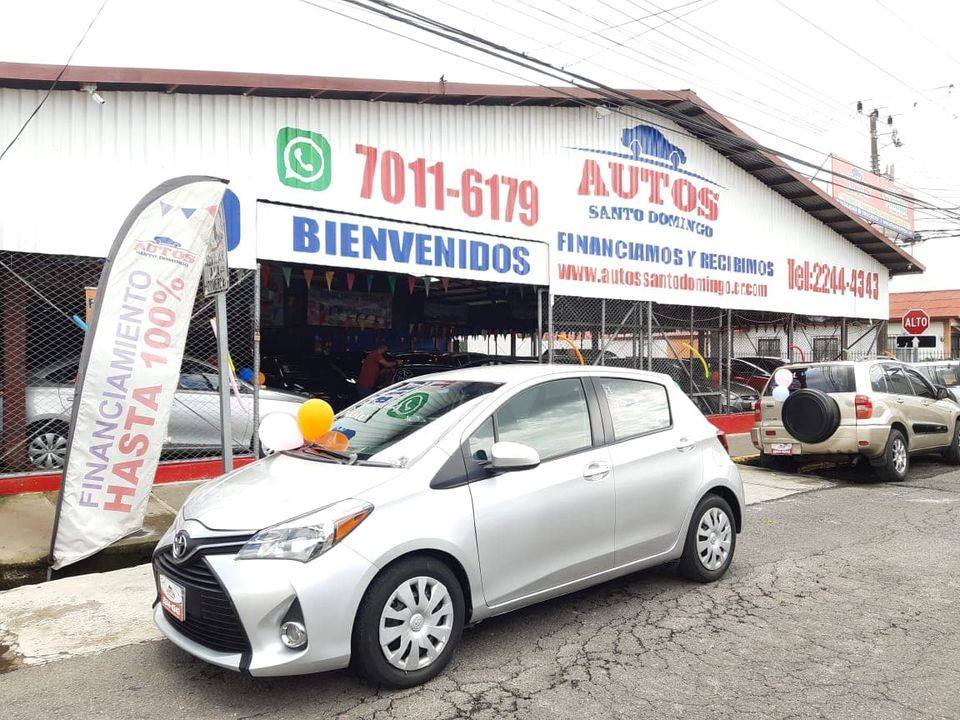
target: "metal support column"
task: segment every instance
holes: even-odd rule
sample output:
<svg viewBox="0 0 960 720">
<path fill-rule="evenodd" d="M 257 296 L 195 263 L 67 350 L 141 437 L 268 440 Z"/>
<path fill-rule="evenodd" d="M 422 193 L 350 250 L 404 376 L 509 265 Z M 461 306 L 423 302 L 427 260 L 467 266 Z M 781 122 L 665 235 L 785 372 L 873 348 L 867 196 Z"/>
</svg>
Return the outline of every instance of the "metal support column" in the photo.
<svg viewBox="0 0 960 720">
<path fill-rule="evenodd" d="M 724 388 L 727 400 L 727 412 L 730 412 L 731 382 L 732 370 L 733 346 L 732 309 L 727 309 L 726 324 L 725 343 L 727 351 L 726 364 L 723 370 L 724 374 Z"/>
<path fill-rule="evenodd" d="M 789 362 L 794 362 L 795 360 L 794 354 L 795 346 L 795 315 L 790 313 L 787 328 L 787 342 L 786 357 Z"/>
<path fill-rule="evenodd" d="M 228 345 L 226 296 L 225 292 L 219 292 L 216 297 L 217 347 L 221 429 L 222 469 L 225 474 L 233 470 L 233 447 L 230 394 L 230 375 Z"/>
<path fill-rule="evenodd" d="M 548 289 L 547 321 L 548 327 L 548 363 L 554 363 L 554 335 L 555 337 L 553 310 L 554 296 L 552 292 Z"/>
<path fill-rule="evenodd" d="M 600 350 L 597 363 L 600 365 L 604 365 L 604 349 L 606 346 L 606 299 L 601 299 L 601 314 L 600 337 Z"/>
<path fill-rule="evenodd" d="M 544 330 L 543 325 L 543 300 L 544 288 L 538 288 L 537 293 L 537 335 L 534 345 L 535 353 L 538 363 L 542 363 L 542 339 Z"/>
<path fill-rule="evenodd" d="M 252 447 L 254 458 L 259 458 L 260 452 L 259 427 L 260 374 L 260 303 L 261 283 L 260 264 L 257 263 L 254 279 L 253 308 L 252 320 L 253 324 L 253 400 L 252 404 L 253 426 L 253 440 Z"/>
<path fill-rule="evenodd" d="M 653 316 L 652 301 L 647 301 L 646 306 L 646 335 L 647 345 L 646 370 L 652 370 L 653 341 L 652 324 Z"/>
<path fill-rule="evenodd" d="M 849 344 L 848 321 L 846 317 L 841 318 L 840 329 L 840 349 L 839 356 L 833 359 L 839 360 L 844 359 L 849 359 Z"/>
</svg>

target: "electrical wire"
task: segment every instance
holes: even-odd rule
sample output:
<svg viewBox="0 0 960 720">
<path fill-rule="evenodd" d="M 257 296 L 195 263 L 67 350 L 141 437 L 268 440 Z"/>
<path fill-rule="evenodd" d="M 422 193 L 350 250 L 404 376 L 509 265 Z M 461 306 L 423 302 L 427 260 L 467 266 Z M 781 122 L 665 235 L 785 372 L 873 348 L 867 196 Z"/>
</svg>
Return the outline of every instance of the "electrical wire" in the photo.
<svg viewBox="0 0 960 720">
<path fill-rule="evenodd" d="M 109 0 L 104 0 L 99 7 L 70 53 L 65 63 L 37 105 L 24 122 L 19 129 L 0 154 L 0 162 L 19 139 L 28 126 L 44 105 L 62 78 L 69 66 L 75 54 L 82 44 L 99 17 Z"/>
<path fill-rule="evenodd" d="M 585 90 L 595 93 L 610 102 L 624 102 L 642 107 L 680 123 L 703 128 L 711 141 L 732 150 L 743 152 L 745 146 L 749 149 L 768 153 L 805 166 L 816 168 L 813 164 L 791 155 L 760 144 L 719 127 L 702 123 L 626 93 L 576 73 L 558 68 L 546 62 L 511 49 L 384 0 L 341 0 L 347 3 L 487 54 Z M 888 196 L 911 202 L 917 202 L 917 198 L 872 185 L 862 180 L 838 173 L 831 174 L 859 185 L 871 188 Z M 951 219 L 960 220 L 960 215 L 953 215 L 946 209 L 921 201 L 922 206 L 933 211 L 946 211 Z M 615 107 L 614 111 L 644 122 L 650 121 L 630 115 Z M 688 99 L 683 95 L 665 90 L 684 102 Z M 734 139 L 735 146 L 724 140 L 725 135 Z M 651 123 L 650 124 L 675 132 L 673 128 Z M 316 7 L 324 8 L 308 0 L 300 0 Z M 579 103 L 583 99 L 570 96 Z M 550 89 L 562 93 L 556 87 Z"/>
<path fill-rule="evenodd" d="M 754 128 L 779 139 L 817 153 L 822 154 L 821 152 L 795 140 L 773 132 L 767 129 L 742 120 L 728 113 L 725 113 L 726 117 L 742 125 Z M 703 52 L 697 48 L 677 40 L 674 38 L 669 38 L 673 41 L 675 41 L 695 52 L 702 55 L 713 62 L 718 62 L 718 60 L 712 56 Z M 587 14 L 566 2 L 562 2 L 565 6 L 579 13 L 585 17 L 598 21 L 600 19 L 588 13 Z M 649 12 L 649 8 L 640 5 L 634 0 L 626 0 L 633 6 L 645 12 Z M 928 195 L 938 202 L 944 202 L 942 198 L 937 197 L 928 193 L 915 192 L 915 194 L 924 194 Z M 621 13 L 626 15 L 625 11 L 614 8 L 603 0 L 598 0 L 603 4 L 614 9 Z M 610 68 L 599 65 L 596 66 L 609 72 L 616 72 Z M 832 115 L 828 116 L 824 113 L 820 113 L 824 116 L 836 121 L 836 116 Z M 662 9 L 658 4 L 650 2 L 654 8 Z M 853 133 L 852 129 L 842 126 L 844 130 Z M 553 13 L 547 13 L 551 16 L 557 18 L 561 17 Z M 904 184 L 903 187 L 913 191 L 914 189 Z M 735 71 L 729 64 L 723 64 L 727 67 Z M 687 25 L 695 27 L 691 22 L 687 21 Z M 572 21 L 566 20 L 564 21 L 572 25 Z M 848 118 L 844 118 L 841 122 L 847 122 Z M 857 132 L 856 135 L 859 137 L 861 133 Z M 822 128 L 817 128 L 818 131 L 822 131 Z M 860 169 L 866 171 L 866 169 L 861 167 Z M 909 156 L 912 157 L 909 153 L 905 153 Z M 660 28 L 654 28 L 656 31 Z M 661 49 L 667 50 L 661 46 Z M 764 86 L 770 88 L 767 84 Z M 565 66 L 565 69 L 570 66 Z M 591 63 L 595 65 L 596 63 Z"/>
</svg>

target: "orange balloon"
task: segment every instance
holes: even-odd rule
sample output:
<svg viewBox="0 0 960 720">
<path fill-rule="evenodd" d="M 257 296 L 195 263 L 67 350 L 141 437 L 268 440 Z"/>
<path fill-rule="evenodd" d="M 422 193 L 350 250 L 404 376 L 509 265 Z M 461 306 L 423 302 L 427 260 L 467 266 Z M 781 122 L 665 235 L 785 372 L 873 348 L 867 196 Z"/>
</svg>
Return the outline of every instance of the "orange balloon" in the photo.
<svg viewBox="0 0 960 720">
<path fill-rule="evenodd" d="M 318 442 L 332 427 L 334 415 L 332 407 L 325 400 L 313 398 L 306 401 L 298 408 L 297 420 L 300 431 L 306 441 L 312 443 Z"/>
<path fill-rule="evenodd" d="M 330 430 L 319 439 L 316 444 L 323 448 L 334 451 L 340 452 L 347 451 L 349 444 L 349 438 L 344 434 L 338 431 Z"/>
<path fill-rule="evenodd" d="M 258 378 L 259 382 L 258 384 L 263 387 L 266 383 L 266 377 L 264 373 L 260 371 Z"/>
</svg>

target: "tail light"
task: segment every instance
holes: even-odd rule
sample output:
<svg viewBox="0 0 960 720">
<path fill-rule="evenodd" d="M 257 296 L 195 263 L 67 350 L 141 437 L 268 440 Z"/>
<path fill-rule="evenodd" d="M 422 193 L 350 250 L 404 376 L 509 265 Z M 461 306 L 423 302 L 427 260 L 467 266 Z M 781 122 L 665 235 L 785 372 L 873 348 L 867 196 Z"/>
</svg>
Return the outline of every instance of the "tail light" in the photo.
<svg viewBox="0 0 960 720">
<path fill-rule="evenodd" d="M 759 423 L 762 419 L 761 401 L 762 400 L 758 399 L 754 402 L 753 406 L 754 420 Z"/>
<path fill-rule="evenodd" d="M 871 418 L 873 414 L 873 404 L 871 400 L 867 395 L 855 395 L 855 406 L 856 418 L 859 420 L 865 420 Z"/>
<path fill-rule="evenodd" d="M 720 443 L 725 450 L 729 453 L 729 448 L 727 436 L 726 432 L 722 430 L 717 430 L 717 437 Z"/>
</svg>

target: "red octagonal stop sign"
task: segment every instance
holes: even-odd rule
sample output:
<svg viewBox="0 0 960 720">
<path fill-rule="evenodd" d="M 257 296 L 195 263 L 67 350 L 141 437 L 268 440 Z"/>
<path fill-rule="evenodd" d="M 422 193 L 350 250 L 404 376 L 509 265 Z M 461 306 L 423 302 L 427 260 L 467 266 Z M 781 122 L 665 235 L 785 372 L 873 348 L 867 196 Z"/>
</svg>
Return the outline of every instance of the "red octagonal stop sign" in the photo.
<svg viewBox="0 0 960 720">
<path fill-rule="evenodd" d="M 908 310 L 903 316 L 902 321 L 902 326 L 907 333 L 914 335 L 920 335 L 928 330 L 930 322 L 930 317 L 924 310 L 916 309 Z"/>
</svg>

